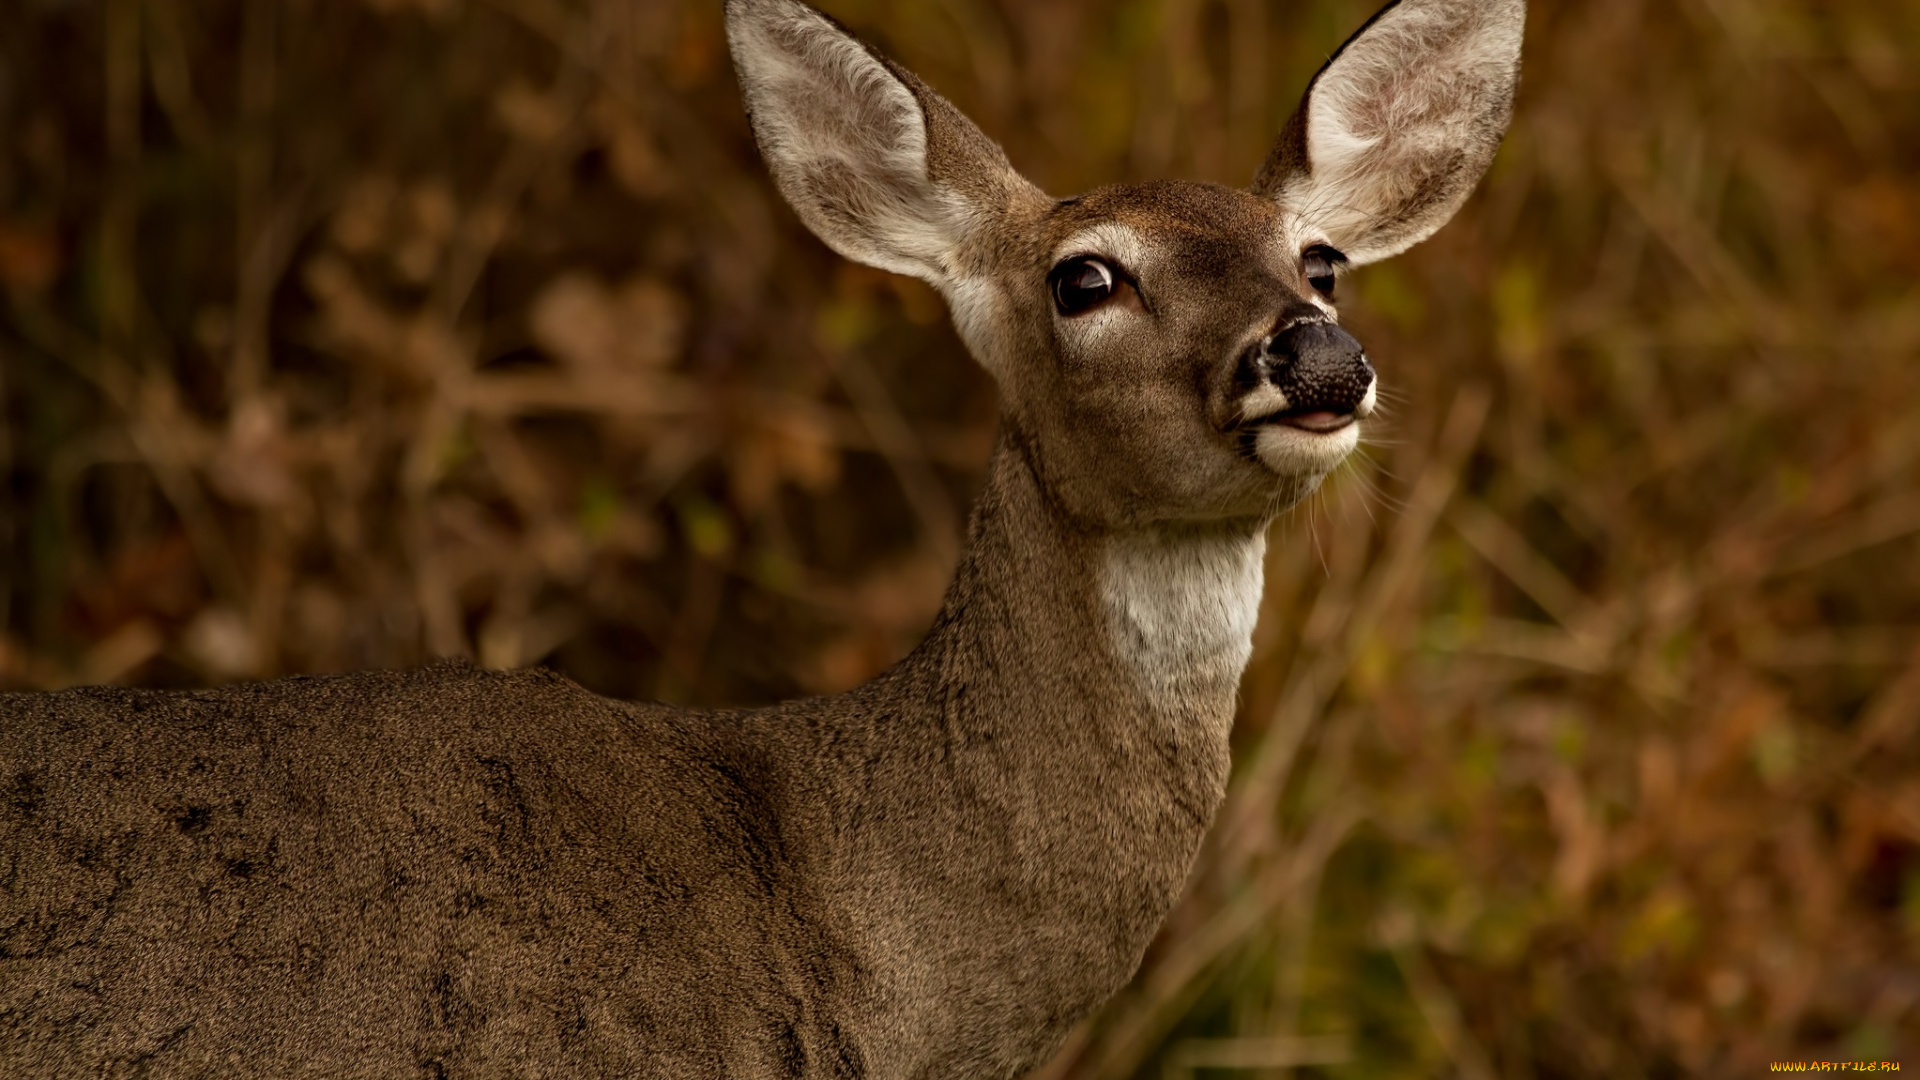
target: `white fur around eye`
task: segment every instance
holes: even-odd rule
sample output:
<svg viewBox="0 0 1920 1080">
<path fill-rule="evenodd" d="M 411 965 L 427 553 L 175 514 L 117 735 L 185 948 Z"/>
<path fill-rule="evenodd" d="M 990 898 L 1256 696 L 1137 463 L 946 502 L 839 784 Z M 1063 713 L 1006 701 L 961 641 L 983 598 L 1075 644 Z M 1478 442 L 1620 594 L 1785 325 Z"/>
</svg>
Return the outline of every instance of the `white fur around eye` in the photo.
<svg viewBox="0 0 1920 1080">
<path fill-rule="evenodd" d="M 1149 274 L 1149 247 L 1133 228 L 1116 222 L 1103 222 L 1075 233 L 1053 250 L 1049 269 L 1077 256 L 1098 257 L 1118 272 L 1118 276 L 1138 281 Z M 1122 303 L 1106 303 L 1086 312 L 1066 317 L 1055 311 L 1055 323 L 1063 337 L 1089 345 L 1095 344 L 1106 335 L 1123 331 L 1139 313 Z M 1050 310 L 1054 308 L 1053 296 L 1049 295 L 1047 300 Z"/>
<path fill-rule="evenodd" d="M 1132 227 L 1116 222 L 1103 222 L 1076 232 L 1056 247 L 1050 260 L 1050 265 L 1055 266 L 1072 257 L 1083 255 L 1097 256 L 1131 274 L 1138 275 L 1146 270 L 1147 244 Z"/>
</svg>

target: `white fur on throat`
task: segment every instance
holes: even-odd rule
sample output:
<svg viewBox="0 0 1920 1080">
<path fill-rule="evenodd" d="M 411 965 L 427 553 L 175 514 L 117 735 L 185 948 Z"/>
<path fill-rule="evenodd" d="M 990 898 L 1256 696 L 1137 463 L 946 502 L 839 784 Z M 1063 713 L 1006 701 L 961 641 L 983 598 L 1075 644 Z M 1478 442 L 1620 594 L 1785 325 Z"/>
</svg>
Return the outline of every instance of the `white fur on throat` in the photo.
<svg viewBox="0 0 1920 1080">
<path fill-rule="evenodd" d="M 1172 719 L 1216 706 L 1224 695 L 1228 708 L 1249 658 L 1262 590 L 1265 533 L 1246 536 L 1223 534 L 1160 534 L 1121 536 L 1109 542 L 1102 569 L 1102 588 L 1114 653 L 1133 672 L 1152 706 Z"/>
</svg>

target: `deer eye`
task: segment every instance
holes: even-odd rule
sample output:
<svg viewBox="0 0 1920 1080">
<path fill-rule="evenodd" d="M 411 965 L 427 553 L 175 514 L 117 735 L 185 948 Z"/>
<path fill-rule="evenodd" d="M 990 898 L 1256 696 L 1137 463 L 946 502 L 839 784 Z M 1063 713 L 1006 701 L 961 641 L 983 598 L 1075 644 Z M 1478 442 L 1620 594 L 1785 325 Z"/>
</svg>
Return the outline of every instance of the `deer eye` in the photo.
<svg viewBox="0 0 1920 1080">
<path fill-rule="evenodd" d="M 1336 269 L 1347 262 L 1346 257 L 1335 249 L 1324 245 L 1316 245 L 1303 252 L 1303 269 L 1310 285 L 1327 299 L 1332 301 L 1336 282 Z"/>
<path fill-rule="evenodd" d="M 1061 315 L 1070 317 L 1085 313 L 1107 300 L 1118 290 L 1120 279 L 1112 267 L 1100 258 L 1093 256 L 1078 256 L 1063 261 L 1050 272 L 1049 280 L 1056 307 Z"/>
</svg>

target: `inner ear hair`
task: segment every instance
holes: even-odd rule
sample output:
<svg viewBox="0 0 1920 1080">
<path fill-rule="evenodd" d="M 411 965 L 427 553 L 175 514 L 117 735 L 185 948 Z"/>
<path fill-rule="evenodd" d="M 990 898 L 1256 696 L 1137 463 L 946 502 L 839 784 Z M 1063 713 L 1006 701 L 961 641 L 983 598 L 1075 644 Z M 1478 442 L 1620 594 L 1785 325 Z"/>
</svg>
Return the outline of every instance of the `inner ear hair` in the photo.
<svg viewBox="0 0 1920 1080">
<path fill-rule="evenodd" d="M 941 243 L 927 231 L 926 119 L 917 99 L 886 62 L 834 21 L 809 6 L 784 0 L 728 0 L 727 19 L 730 46 L 741 81 L 751 127 L 779 190 L 810 230 L 842 256 L 896 272 L 932 279 L 939 272 Z"/>
<path fill-rule="evenodd" d="M 1525 0 L 1397 0 L 1381 10 L 1322 67 L 1255 178 L 1252 191 L 1274 198 L 1326 236 L 1356 266 L 1398 253 L 1432 234 L 1455 213 L 1492 160 L 1511 116 L 1525 16 Z"/>
<path fill-rule="evenodd" d="M 876 52 L 829 17 L 796 0 L 729 0 L 726 10 L 729 38 L 754 134 L 780 191 L 813 233 L 846 258 L 945 286 L 965 261 L 960 250 L 980 221 L 997 213 L 1024 182 L 1010 169 L 1003 152 L 962 114 L 905 69 Z"/>
</svg>

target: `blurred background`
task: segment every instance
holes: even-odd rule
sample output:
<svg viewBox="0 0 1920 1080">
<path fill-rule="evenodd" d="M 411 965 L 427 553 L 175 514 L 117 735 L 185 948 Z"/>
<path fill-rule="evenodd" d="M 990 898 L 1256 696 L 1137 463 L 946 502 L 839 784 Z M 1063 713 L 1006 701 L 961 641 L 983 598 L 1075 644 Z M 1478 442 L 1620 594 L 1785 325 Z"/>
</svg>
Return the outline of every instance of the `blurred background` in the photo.
<svg viewBox="0 0 1920 1080">
<path fill-rule="evenodd" d="M 1131 987 L 1042 1074 L 1053 1080 L 1165 1076 L 1614 1078 L 1753 1075 L 1779 1059 L 1920 1061 L 1920 2 L 1911 0 L 1563 0 L 1534 6 L 1516 123 L 1488 181 L 1451 227 L 1409 255 L 1347 278 L 1344 309 L 1393 395 L 1362 461 L 1275 526 L 1265 606 L 1237 735 L 1235 787 L 1187 897 Z M 8 0 L 0 38 L 0 689 L 111 681 L 174 687 L 467 656 L 489 666 L 546 664 L 605 694 L 739 705 L 850 687 L 905 654 L 934 613 L 995 427 L 994 390 L 957 345 L 931 290 L 833 258 L 776 199 L 749 139 L 726 53 L 718 0 Z M 947 93 L 1052 193 L 1163 174 L 1244 184 L 1317 65 L 1371 13 L 1372 0 L 830 0 L 826 7 Z"/>
</svg>

